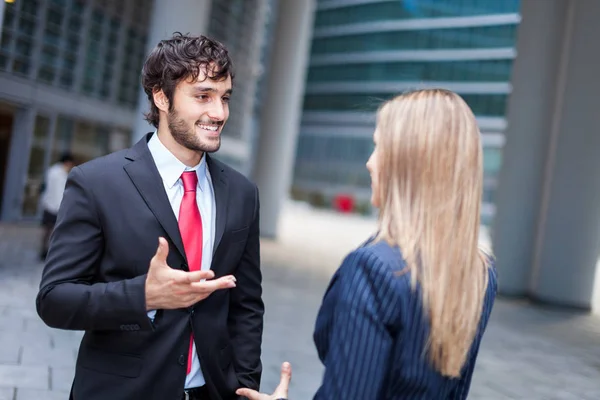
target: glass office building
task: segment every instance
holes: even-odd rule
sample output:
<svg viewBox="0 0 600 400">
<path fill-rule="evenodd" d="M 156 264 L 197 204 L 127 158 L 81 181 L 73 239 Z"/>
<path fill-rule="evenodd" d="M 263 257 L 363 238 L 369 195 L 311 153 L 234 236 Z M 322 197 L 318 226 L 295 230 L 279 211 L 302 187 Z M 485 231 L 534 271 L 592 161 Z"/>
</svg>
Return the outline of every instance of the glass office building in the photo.
<svg viewBox="0 0 600 400">
<path fill-rule="evenodd" d="M 145 0 L 116 1 L 54 0 L 17 0 L 4 3 L 0 50 L 0 194 L 3 219 L 35 218 L 39 213 L 38 204 L 44 172 L 65 151 L 70 151 L 80 163 L 130 145 L 131 123 L 136 106 L 139 87 L 139 70 L 145 55 L 146 29 L 151 11 Z"/>
<path fill-rule="evenodd" d="M 156 1 L 150 0 L 3 0 L 0 15 L 0 220 L 39 219 L 40 188 L 46 170 L 65 151 L 70 151 L 80 163 L 129 146 L 140 134 L 135 132 L 136 120 L 142 118 L 138 106 L 141 91 L 140 70 L 149 47 L 148 41 Z M 256 88 L 266 50 L 265 33 L 269 25 L 265 23 L 271 2 L 266 0 L 223 0 L 211 3 L 208 34 L 227 44 L 236 63 L 236 95 L 233 101 L 230 120 L 224 132 L 228 142 L 217 155 L 244 172 L 251 161 L 251 145 L 256 129 L 256 115 L 260 110 Z M 151 125 L 143 126 L 144 132 L 152 130 Z"/>
<path fill-rule="evenodd" d="M 236 64 L 235 95 L 232 100 L 230 119 L 224 131 L 222 149 L 215 155 L 249 176 L 256 161 L 265 78 L 268 71 L 278 2 L 273 0 L 198 0 L 187 4 L 194 9 L 173 8 L 168 0 L 16 0 L 4 3 L 0 43 L 0 219 L 39 218 L 39 189 L 45 170 L 67 149 L 82 162 L 128 146 L 152 127 L 140 122 L 140 69 L 149 48 L 155 22 L 165 12 L 173 13 L 178 27 L 185 13 L 202 13 L 202 4 L 211 6 L 207 25 L 204 31 L 227 45 Z M 316 2 L 311 49 L 293 179 L 292 196 L 327 206 L 336 194 L 349 193 L 357 199 L 358 211 L 368 213 L 369 177 L 364 165 L 371 151 L 374 111 L 382 100 L 406 89 L 425 86 L 442 86 L 456 91 L 463 96 L 478 116 L 485 146 L 485 173 L 484 214 L 488 218 L 494 214 L 494 193 L 504 140 L 506 100 L 511 91 L 510 74 L 515 52 L 515 32 L 520 21 L 518 0 L 322 0 Z"/>
<path fill-rule="evenodd" d="M 369 213 L 370 181 L 365 164 L 371 152 L 374 123 L 374 112 L 383 100 L 405 90 L 422 87 L 444 87 L 455 91 L 463 97 L 477 116 L 484 143 L 485 181 L 483 216 L 486 222 L 494 215 L 494 196 L 504 140 L 506 103 L 511 91 L 510 78 L 512 64 L 515 56 L 516 32 L 520 21 L 519 0 L 392 0 L 383 1 L 363 0 L 322 0 L 317 3 L 301 130 L 298 142 L 293 191 L 293 196 L 328 205 L 336 194 L 348 193 L 356 198 L 359 211 Z"/>
</svg>

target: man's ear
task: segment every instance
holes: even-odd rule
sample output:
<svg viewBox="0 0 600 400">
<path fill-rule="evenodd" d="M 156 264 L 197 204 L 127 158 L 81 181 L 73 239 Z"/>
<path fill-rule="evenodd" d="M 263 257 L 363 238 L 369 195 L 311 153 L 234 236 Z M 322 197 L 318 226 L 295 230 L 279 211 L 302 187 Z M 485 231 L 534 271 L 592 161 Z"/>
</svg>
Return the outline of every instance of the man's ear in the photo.
<svg viewBox="0 0 600 400">
<path fill-rule="evenodd" d="M 153 95 L 154 103 L 159 110 L 168 113 L 169 109 L 169 102 L 167 97 L 161 88 L 153 91 Z"/>
</svg>

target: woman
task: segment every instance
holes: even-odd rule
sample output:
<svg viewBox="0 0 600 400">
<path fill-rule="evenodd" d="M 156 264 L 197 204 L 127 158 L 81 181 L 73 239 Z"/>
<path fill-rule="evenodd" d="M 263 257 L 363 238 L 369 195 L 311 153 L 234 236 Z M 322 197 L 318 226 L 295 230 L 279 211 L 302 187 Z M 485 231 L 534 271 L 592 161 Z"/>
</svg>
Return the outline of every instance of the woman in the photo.
<svg viewBox="0 0 600 400">
<path fill-rule="evenodd" d="M 349 254 L 333 277 L 325 295 L 317 320 L 314 338 L 320 358 L 326 367 L 322 383 L 314 398 L 338 400 L 421 399 L 466 399 L 481 339 L 491 312 L 497 288 L 496 273 L 491 259 L 478 248 L 482 186 L 482 151 L 479 132 L 473 112 L 459 96 L 447 90 L 427 89 L 403 94 L 385 103 L 379 111 L 374 136 L 375 148 L 367 164 L 372 180 L 372 204 L 380 210 L 378 233 L 364 245 Z M 238 393 L 254 400 L 285 398 L 291 371 L 289 364 L 284 364 L 281 383 L 273 397 L 240 388 Z"/>
</svg>

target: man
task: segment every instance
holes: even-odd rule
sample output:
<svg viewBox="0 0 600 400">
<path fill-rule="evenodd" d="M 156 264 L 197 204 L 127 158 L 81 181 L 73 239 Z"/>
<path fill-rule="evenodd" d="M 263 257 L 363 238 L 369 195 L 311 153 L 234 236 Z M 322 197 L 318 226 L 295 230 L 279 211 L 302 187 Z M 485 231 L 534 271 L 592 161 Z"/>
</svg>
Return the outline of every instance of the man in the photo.
<svg viewBox="0 0 600 400">
<path fill-rule="evenodd" d="M 142 70 L 142 82 L 151 104 L 146 119 L 157 128 L 128 150 L 117 152 L 74 168 L 70 174 L 37 297 L 37 311 L 50 327 L 86 331 L 79 350 L 71 396 L 74 400 L 187 399 L 217 400 L 238 398 L 234 391 L 240 387 L 258 388 L 262 370 L 260 359 L 264 310 L 259 263 L 259 204 L 257 187 L 239 173 L 208 155 L 219 149 L 221 131 L 228 117 L 233 75 L 229 54 L 221 44 L 203 36 L 195 37 L 177 34 L 170 39 L 161 41 L 148 57 Z"/>
<path fill-rule="evenodd" d="M 43 210 L 42 221 L 42 225 L 44 232 L 41 246 L 40 259 L 44 261 L 48 251 L 48 242 L 55 225 L 58 211 L 62 200 L 68 174 L 74 166 L 74 159 L 70 153 L 64 153 L 60 158 L 58 162 L 54 164 L 48 169 L 43 186 L 41 201 Z"/>
</svg>

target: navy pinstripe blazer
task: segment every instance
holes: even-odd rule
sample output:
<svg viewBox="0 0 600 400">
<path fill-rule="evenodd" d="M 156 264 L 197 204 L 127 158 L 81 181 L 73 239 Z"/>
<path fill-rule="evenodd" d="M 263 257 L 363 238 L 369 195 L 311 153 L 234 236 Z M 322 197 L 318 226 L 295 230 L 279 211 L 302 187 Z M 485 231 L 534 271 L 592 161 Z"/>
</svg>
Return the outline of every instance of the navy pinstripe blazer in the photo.
<svg viewBox="0 0 600 400">
<path fill-rule="evenodd" d="M 317 318 L 314 337 L 319 357 L 325 367 L 322 384 L 314 398 L 320 400 L 368 400 L 401 399 L 422 400 L 466 399 L 481 339 L 489 318 L 497 290 L 497 275 L 493 264 L 489 270 L 489 283 L 486 294 L 481 322 L 460 379 L 445 378 L 431 367 L 423 352 L 429 329 L 422 307 L 419 290 L 411 290 L 409 273 L 398 276 L 394 273 L 403 269 L 404 263 L 400 250 L 382 242 L 364 244 L 348 255 L 333 277 L 326 292 Z"/>
</svg>

